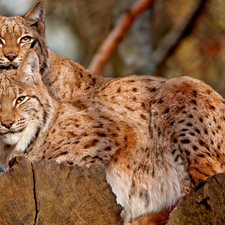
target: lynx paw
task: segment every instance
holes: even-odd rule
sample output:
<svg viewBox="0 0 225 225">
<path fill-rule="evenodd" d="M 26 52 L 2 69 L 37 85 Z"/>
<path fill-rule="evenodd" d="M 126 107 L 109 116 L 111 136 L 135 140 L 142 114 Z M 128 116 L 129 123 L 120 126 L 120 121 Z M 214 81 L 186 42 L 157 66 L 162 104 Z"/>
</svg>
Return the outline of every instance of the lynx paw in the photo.
<svg viewBox="0 0 225 225">
<path fill-rule="evenodd" d="M 126 225 L 161 225 L 165 224 L 171 211 L 171 209 L 163 209 L 163 210 L 157 213 L 153 213 L 146 215 L 140 217 L 132 221 L 125 224 Z"/>
</svg>

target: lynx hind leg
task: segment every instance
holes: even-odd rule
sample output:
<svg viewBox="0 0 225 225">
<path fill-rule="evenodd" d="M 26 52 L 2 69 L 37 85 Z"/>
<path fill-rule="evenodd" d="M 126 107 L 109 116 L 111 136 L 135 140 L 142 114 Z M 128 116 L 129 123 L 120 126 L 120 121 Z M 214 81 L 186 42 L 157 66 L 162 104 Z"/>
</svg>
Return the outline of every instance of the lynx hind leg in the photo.
<svg viewBox="0 0 225 225">
<path fill-rule="evenodd" d="M 168 162 L 163 165 L 163 161 L 156 166 L 150 159 L 146 160 L 146 156 L 141 157 L 136 151 L 134 155 L 128 153 L 124 154 L 120 152 L 113 156 L 106 170 L 106 174 L 107 180 L 111 186 L 117 198 L 117 203 L 121 204 L 124 208 L 124 209 L 121 215 L 125 223 L 134 220 L 135 218 L 155 212 L 159 212 L 163 209 L 171 208 L 176 204 L 180 197 L 180 186 L 177 173 L 173 165 Z"/>
</svg>

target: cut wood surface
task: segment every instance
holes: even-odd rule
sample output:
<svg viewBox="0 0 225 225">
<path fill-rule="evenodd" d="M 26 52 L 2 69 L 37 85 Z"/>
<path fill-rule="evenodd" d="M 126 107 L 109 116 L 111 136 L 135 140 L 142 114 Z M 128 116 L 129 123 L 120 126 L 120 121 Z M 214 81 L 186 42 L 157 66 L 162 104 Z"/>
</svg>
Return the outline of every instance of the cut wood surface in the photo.
<svg viewBox="0 0 225 225">
<path fill-rule="evenodd" d="M 170 218 L 166 225 L 220 225 L 225 224 L 225 173 L 221 173 L 208 178 L 205 182 L 202 182 L 197 185 L 194 190 L 193 190 L 185 196 L 183 198 L 177 206 L 170 215 Z"/>
<path fill-rule="evenodd" d="M 123 208 L 116 203 L 116 198 L 106 180 L 105 175 L 104 168 L 97 163 L 94 164 L 88 168 L 86 167 L 70 166 L 65 163 L 58 164 L 54 161 L 43 160 L 32 162 L 23 157 L 17 157 L 12 168 L 5 173 L 0 173 L 0 225 L 38 224 L 47 225 L 55 224 L 59 225 L 72 224 L 91 224 L 95 225 L 114 224 L 116 225 L 123 224 L 120 214 Z"/>
</svg>

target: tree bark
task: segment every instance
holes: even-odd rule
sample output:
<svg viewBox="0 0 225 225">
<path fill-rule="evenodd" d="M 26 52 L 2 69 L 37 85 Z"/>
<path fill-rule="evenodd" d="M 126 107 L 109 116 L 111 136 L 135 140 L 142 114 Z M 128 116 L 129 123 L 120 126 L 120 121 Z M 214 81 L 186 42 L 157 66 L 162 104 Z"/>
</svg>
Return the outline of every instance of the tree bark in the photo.
<svg viewBox="0 0 225 225">
<path fill-rule="evenodd" d="M 225 173 L 221 173 L 208 178 L 205 182 L 200 182 L 192 191 L 182 198 L 180 202 L 170 215 L 167 225 L 176 225 L 180 224 L 185 225 L 191 225 L 189 224 L 196 225 L 212 225 L 225 224 Z"/>
<path fill-rule="evenodd" d="M 59 164 L 54 161 L 43 160 L 31 162 L 27 159 L 22 157 L 17 157 L 13 163 L 13 167 L 5 173 L 0 173 L 0 224 L 4 225 L 8 224 L 12 225 L 33 224 L 45 225 L 55 224 L 59 225 L 72 224 L 113 224 L 117 225 L 123 223 L 120 214 L 122 210 L 121 206 L 116 204 L 116 198 L 106 180 L 104 169 L 100 164 L 96 163 L 89 167 L 68 166 L 66 163 Z"/>
</svg>

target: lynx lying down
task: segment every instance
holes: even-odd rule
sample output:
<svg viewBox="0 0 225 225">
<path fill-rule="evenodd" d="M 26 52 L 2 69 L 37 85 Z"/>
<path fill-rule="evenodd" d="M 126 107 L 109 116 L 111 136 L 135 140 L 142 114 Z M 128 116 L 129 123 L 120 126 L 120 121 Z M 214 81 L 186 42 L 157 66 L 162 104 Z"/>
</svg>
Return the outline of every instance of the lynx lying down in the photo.
<svg viewBox="0 0 225 225">
<path fill-rule="evenodd" d="M 0 139 L 1 143 L 0 156 L 1 165 L 7 170 L 8 163 L 14 156 L 25 155 L 32 160 L 41 159 L 54 159 L 59 162 L 65 161 L 69 164 L 88 165 L 98 160 L 106 169 L 107 179 L 117 197 L 117 201 L 124 207 L 122 215 L 125 223 L 143 215 L 146 222 L 142 224 L 164 224 L 168 213 L 184 194 L 191 190 L 197 182 L 205 180 L 208 176 L 225 171 L 224 143 L 225 125 L 225 100 L 207 85 L 200 81 L 187 77 L 179 77 L 168 80 L 146 76 L 131 76 L 124 78 L 112 80 L 91 95 L 78 97 L 73 100 L 58 102 L 49 95 L 39 73 L 39 64 L 37 56 L 33 50 L 28 50 L 16 73 L 0 73 Z M 155 217 L 162 218 L 162 213 L 166 217 L 154 223 L 150 223 Z M 140 221 L 132 224 L 141 224 Z"/>
</svg>

